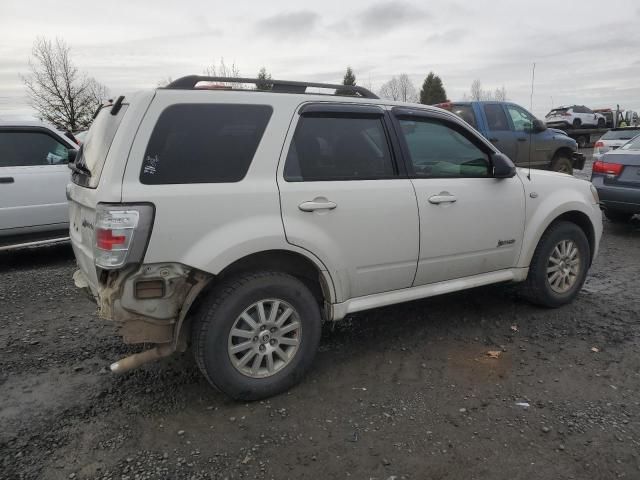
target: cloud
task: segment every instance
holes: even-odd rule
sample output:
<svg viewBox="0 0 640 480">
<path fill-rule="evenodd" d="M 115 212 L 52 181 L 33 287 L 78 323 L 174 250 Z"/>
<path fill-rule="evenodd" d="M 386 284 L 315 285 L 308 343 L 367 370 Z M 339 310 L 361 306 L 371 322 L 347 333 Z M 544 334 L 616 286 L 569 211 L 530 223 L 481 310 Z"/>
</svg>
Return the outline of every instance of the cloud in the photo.
<svg viewBox="0 0 640 480">
<path fill-rule="evenodd" d="M 387 1 L 389 2 L 378 3 L 366 8 L 359 14 L 358 22 L 362 30 L 369 33 L 374 34 L 380 33 L 381 29 L 384 33 L 401 26 L 421 21 L 429 17 L 425 11 L 409 3 L 402 1 Z"/>
<path fill-rule="evenodd" d="M 258 31 L 267 34 L 277 37 L 289 37 L 302 35 L 311 33 L 315 28 L 320 18 L 318 14 L 312 11 L 305 10 L 280 14 L 263 19 L 257 22 L 256 26 Z"/>
<path fill-rule="evenodd" d="M 442 32 L 429 35 L 426 39 L 426 44 L 435 43 L 442 43 L 446 44 L 455 43 L 459 42 L 468 36 L 468 30 L 460 28 L 446 30 Z"/>
</svg>

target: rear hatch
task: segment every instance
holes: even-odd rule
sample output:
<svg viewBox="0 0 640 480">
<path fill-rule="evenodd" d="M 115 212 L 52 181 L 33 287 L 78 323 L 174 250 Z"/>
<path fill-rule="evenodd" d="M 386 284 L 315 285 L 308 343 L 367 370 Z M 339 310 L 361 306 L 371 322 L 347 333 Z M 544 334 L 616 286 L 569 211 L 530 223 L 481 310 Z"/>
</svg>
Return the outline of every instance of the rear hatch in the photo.
<svg viewBox="0 0 640 480">
<path fill-rule="evenodd" d="M 98 282 L 94 259 L 96 208 L 98 202 L 119 202 L 121 194 L 121 179 L 126 157 L 122 163 L 120 175 L 103 175 L 108 159 L 112 159 L 114 140 L 128 112 L 129 105 L 122 102 L 116 110 L 113 105 L 104 106 L 97 114 L 73 163 L 69 166 L 72 170 L 72 182 L 68 188 L 70 227 L 70 237 L 78 265 L 95 295 Z"/>
<path fill-rule="evenodd" d="M 546 122 L 553 122 L 562 121 L 566 122 L 568 117 L 572 116 L 568 112 L 569 108 L 557 108 L 559 109 L 554 109 L 549 112 L 545 117 Z"/>
</svg>

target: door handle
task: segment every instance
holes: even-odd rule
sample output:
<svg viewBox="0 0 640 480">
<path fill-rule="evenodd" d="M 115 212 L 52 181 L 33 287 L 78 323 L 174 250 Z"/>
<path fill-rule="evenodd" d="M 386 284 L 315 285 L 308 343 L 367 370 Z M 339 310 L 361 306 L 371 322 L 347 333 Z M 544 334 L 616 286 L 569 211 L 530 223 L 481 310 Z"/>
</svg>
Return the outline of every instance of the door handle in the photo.
<svg viewBox="0 0 640 480">
<path fill-rule="evenodd" d="M 449 203 L 453 203 L 457 201 L 457 197 L 454 195 L 449 194 L 445 192 L 440 193 L 442 194 L 434 195 L 428 198 L 428 201 L 432 204 Z"/>
<path fill-rule="evenodd" d="M 0 177 L 0 183 L 8 184 L 10 183 L 14 183 L 14 181 L 15 181 L 13 177 Z"/>
<path fill-rule="evenodd" d="M 519 137 L 516 139 L 520 142 L 525 142 L 527 139 L 524 137 Z"/>
<path fill-rule="evenodd" d="M 300 204 L 299 207 L 300 210 L 306 212 L 312 212 L 318 210 L 332 210 L 336 208 L 337 204 L 333 202 L 329 201 L 325 199 L 315 199 L 312 201 L 307 201 Z"/>
</svg>

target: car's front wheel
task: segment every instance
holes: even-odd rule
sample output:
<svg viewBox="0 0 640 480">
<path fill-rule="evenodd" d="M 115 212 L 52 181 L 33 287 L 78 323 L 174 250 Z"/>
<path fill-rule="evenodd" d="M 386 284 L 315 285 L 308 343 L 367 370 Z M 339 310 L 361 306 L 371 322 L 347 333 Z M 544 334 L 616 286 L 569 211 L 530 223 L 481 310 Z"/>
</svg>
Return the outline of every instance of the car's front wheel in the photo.
<svg viewBox="0 0 640 480">
<path fill-rule="evenodd" d="M 590 246 L 585 234 L 582 229 L 572 222 L 558 221 L 550 226 L 539 241 L 530 264 L 528 276 L 523 286 L 523 296 L 533 303 L 548 307 L 558 307 L 571 302 L 578 294 L 584 282 L 590 262 Z"/>
<path fill-rule="evenodd" d="M 554 171 L 571 175 L 573 174 L 573 165 L 571 160 L 567 157 L 562 155 L 558 155 L 552 162 L 552 170 Z"/>
<path fill-rule="evenodd" d="M 236 400 L 256 400 L 281 393 L 296 384 L 303 376 L 310 366 L 317 350 L 321 334 L 321 316 L 318 302 L 303 282 L 292 276 L 279 272 L 260 272 L 240 276 L 226 281 L 213 290 L 197 314 L 192 329 L 192 345 L 198 367 L 213 386 Z"/>
</svg>

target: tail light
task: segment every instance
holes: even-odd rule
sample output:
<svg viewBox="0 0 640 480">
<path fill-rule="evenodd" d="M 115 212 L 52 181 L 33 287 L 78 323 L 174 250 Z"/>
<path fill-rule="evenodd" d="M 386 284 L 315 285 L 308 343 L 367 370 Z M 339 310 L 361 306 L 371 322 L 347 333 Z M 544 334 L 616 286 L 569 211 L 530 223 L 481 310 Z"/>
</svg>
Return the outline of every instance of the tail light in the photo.
<svg viewBox="0 0 640 480">
<path fill-rule="evenodd" d="M 106 204 L 98 204 L 96 212 L 95 233 L 94 256 L 96 266 L 105 269 L 113 269 L 121 267 L 126 264 L 141 262 L 150 236 L 154 213 L 154 208 L 151 204 L 128 205 Z"/>
<path fill-rule="evenodd" d="M 595 173 L 599 173 L 608 175 L 617 176 L 621 173 L 624 167 L 622 164 L 604 162 L 600 161 L 596 161 L 593 163 L 592 172 Z"/>
<path fill-rule="evenodd" d="M 609 150 L 602 141 L 597 141 L 594 145 L 594 154 L 601 154 L 605 153 Z"/>
</svg>

